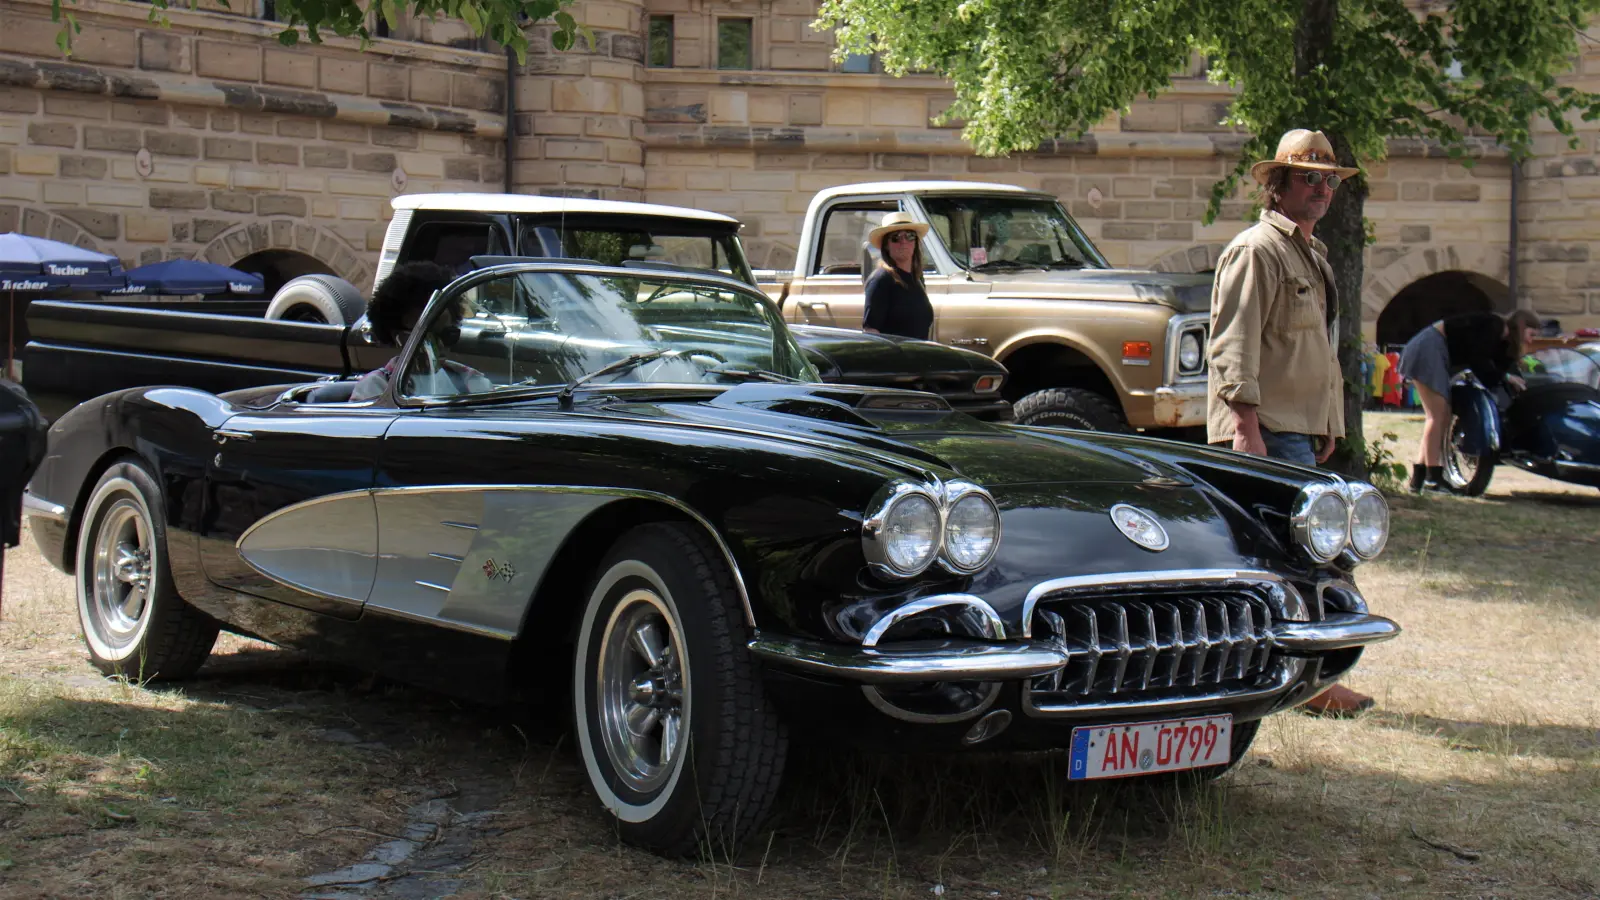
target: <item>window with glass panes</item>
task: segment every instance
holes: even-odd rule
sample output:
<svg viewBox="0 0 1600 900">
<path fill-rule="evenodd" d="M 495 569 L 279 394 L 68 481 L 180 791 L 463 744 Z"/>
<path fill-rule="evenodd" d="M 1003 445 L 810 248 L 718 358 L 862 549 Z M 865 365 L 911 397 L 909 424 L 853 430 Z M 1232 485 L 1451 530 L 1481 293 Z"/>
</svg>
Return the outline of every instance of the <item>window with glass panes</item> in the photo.
<svg viewBox="0 0 1600 900">
<path fill-rule="evenodd" d="M 674 51 L 675 18 L 670 15 L 651 15 L 649 23 L 649 43 L 647 64 L 652 67 L 673 67 Z"/>
</svg>

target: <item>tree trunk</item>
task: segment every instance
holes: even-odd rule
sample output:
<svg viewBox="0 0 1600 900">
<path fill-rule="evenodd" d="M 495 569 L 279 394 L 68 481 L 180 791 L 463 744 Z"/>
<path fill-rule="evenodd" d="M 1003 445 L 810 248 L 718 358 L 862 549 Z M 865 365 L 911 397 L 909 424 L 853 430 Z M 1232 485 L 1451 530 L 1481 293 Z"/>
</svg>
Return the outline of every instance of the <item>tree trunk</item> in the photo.
<svg viewBox="0 0 1600 900">
<path fill-rule="evenodd" d="M 1347 474 L 1367 478 L 1362 422 L 1364 387 L 1361 383 L 1361 295 L 1365 242 L 1364 205 L 1367 194 L 1366 178 L 1356 177 L 1340 186 L 1326 216 L 1318 223 L 1315 233 L 1327 246 L 1339 300 L 1338 356 L 1345 380 L 1345 441 L 1327 465 Z M 1333 48 L 1339 0 L 1304 0 L 1294 34 L 1296 79 L 1303 84 L 1316 84 L 1324 75 L 1317 71 Z M 1357 165 L 1349 143 L 1337 127 L 1323 127 L 1341 166 Z M 1314 118 L 1320 110 L 1312 109 L 1309 114 Z"/>
</svg>

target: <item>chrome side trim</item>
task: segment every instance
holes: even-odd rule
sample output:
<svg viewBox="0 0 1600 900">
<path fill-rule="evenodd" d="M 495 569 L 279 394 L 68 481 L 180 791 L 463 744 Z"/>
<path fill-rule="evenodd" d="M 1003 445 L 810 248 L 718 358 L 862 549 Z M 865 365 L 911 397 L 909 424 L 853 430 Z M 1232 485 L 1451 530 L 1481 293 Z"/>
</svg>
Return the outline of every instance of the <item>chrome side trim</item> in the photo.
<svg viewBox="0 0 1600 900">
<path fill-rule="evenodd" d="M 450 593 L 453 588 L 418 579 L 412 582 L 417 585 L 446 593 Z"/>
<path fill-rule="evenodd" d="M 994 640 L 1004 640 L 1006 636 L 1004 623 L 990 604 L 978 597 L 966 594 L 944 594 L 919 598 L 896 608 L 883 616 L 869 628 L 862 640 L 862 645 L 869 648 L 875 647 L 888 630 L 901 621 L 932 610 L 952 606 L 963 606 L 974 610 L 982 617 L 985 627 L 985 634 L 973 636 Z"/>
<path fill-rule="evenodd" d="M 1273 670 L 1270 683 L 1264 686 L 1232 691 L 1216 691 L 1200 695 L 1159 701 L 1139 700 L 1124 700 L 1054 705 L 1033 705 L 1031 691 L 1022 691 L 1022 703 L 1025 714 L 1035 718 L 1063 718 L 1086 717 L 1121 713 L 1158 714 L 1226 703 L 1232 703 L 1270 697 L 1285 690 L 1304 672 L 1305 661 L 1297 659 L 1285 659 L 1279 661 Z"/>
<path fill-rule="evenodd" d="M 369 607 L 363 609 L 363 618 L 373 616 L 385 616 L 485 637 L 507 641 L 512 640 L 517 636 L 513 633 L 452 620 L 420 615 L 392 608 Z"/>
<path fill-rule="evenodd" d="M 1041 582 L 1030 589 L 1024 601 L 1022 612 L 1022 637 L 1032 638 L 1033 614 L 1037 605 L 1046 595 L 1061 591 L 1142 586 L 1146 585 L 1167 586 L 1182 584 L 1202 584 L 1211 585 L 1229 582 L 1246 582 L 1267 583 L 1284 591 L 1284 609 L 1279 612 L 1285 619 L 1306 619 L 1309 614 L 1304 598 L 1294 586 L 1281 576 L 1265 570 L 1189 569 L 1126 572 L 1064 577 Z"/>
<path fill-rule="evenodd" d="M 601 495 L 623 498 L 645 499 L 670 505 L 700 525 L 720 552 L 729 569 L 746 616 L 746 624 L 753 628 L 757 625 L 745 581 L 729 546 L 720 534 L 704 516 L 678 499 L 657 492 L 633 489 L 591 486 L 535 485 L 513 485 L 497 484 L 467 485 L 448 485 L 410 486 L 376 488 L 370 491 L 375 495 L 383 494 L 502 491 L 523 491 Z"/>
<path fill-rule="evenodd" d="M 1337 613 L 1325 616 L 1321 622 L 1284 622 L 1274 625 L 1270 633 L 1274 647 L 1291 654 L 1314 655 L 1393 639 L 1401 633 L 1400 625 L 1389 619 L 1369 614 Z"/>
<path fill-rule="evenodd" d="M 428 557 L 435 558 L 456 563 L 460 563 L 464 561 L 464 557 L 445 553 L 435 552 L 429 552 Z"/>
<path fill-rule="evenodd" d="M 478 524 L 467 523 L 452 521 L 440 521 L 441 526 L 475 531 L 479 529 Z M 379 489 L 373 493 L 389 493 L 394 492 L 390 489 Z M 503 491 L 504 488 L 497 488 Z"/>
<path fill-rule="evenodd" d="M 22 499 L 22 507 L 26 514 L 32 517 L 38 517 L 64 523 L 67 518 L 67 511 L 65 507 L 46 500 L 25 490 Z"/>
<path fill-rule="evenodd" d="M 1068 663 L 1068 652 L 1051 642 L 1043 641 L 998 645 L 966 640 L 911 641 L 893 644 L 890 648 L 853 648 L 813 640 L 777 635 L 760 635 L 748 645 L 752 653 L 766 661 L 808 673 L 864 683 L 897 683 L 943 681 L 1003 681 L 1028 678 L 1054 671 Z"/>
<path fill-rule="evenodd" d="M 1600 473 L 1600 464 L 1566 460 L 1552 460 L 1557 473 L 1571 472 L 1581 474 L 1589 474 Z"/>
</svg>

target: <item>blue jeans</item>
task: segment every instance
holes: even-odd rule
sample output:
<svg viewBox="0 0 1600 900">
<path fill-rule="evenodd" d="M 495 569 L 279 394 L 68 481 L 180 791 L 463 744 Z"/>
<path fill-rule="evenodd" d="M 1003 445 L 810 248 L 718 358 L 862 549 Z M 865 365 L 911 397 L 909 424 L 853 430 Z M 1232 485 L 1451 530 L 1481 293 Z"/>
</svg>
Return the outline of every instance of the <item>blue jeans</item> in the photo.
<svg viewBox="0 0 1600 900">
<path fill-rule="evenodd" d="M 1317 464 L 1312 436 L 1298 433 L 1274 432 L 1262 426 L 1260 430 L 1268 456 L 1297 464 L 1313 467 Z"/>
</svg>

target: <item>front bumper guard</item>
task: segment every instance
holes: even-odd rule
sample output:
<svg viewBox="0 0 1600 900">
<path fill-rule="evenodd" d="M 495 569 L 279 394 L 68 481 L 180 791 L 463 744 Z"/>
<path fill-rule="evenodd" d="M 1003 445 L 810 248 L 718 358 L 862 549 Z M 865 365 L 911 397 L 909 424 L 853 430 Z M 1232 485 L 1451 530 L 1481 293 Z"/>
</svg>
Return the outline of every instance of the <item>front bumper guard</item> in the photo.
<svg viewBox="0 0 1600 900">
<path fill-rule="evenodd" d="M 805 673 L 867 684 L 917 683 L 947 681 L 1013 681 L 1045 675 L 1070 663 L 1071 650 L 1053 641 L 1039 640 L 994 643 L 961 639 L 898 642 L 884 647 L 851 647 L 802 638 L 762 635 L 748 645 L 752 652 L 766 662 Z M 1282 622 L 1271 627 L 1270 644 L 1288 656 L 1312 656 L 1389 640 L 1401 634 L 1400 625 L 1385 617 L 1356 613 L 1334 613 L 1319 622 Z"/>
</svg>

